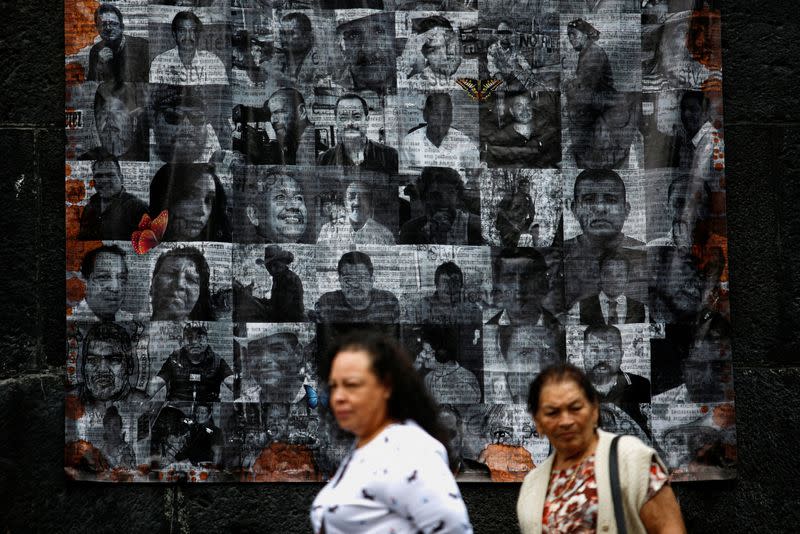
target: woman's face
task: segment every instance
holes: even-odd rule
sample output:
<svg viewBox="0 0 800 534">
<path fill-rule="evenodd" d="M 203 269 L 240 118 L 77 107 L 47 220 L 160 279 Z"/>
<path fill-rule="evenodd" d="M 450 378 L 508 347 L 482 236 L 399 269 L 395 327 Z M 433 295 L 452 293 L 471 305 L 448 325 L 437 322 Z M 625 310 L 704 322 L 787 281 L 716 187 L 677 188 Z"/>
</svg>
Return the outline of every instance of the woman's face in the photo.
<svg viewBox="0 0 800 534">
<path fill-rule="evenodd" d="M 388 412 L 387 403 L 392 390 L 373 373 L 370 355 L 365 350 L 345 350 L 337 353 L 333 361 L 329 381 L 331 407 L 338 423 L 341 428 L 352 433 L 361 440 L 370 438 L 388 422 Z"/>
<path fill-rule="evenodd" d="M 538 432 L 546 436 L 557 451 L 566 456 L 571 456 L 585 451 L 592 443 L 599 416 L 599 409 L 597 405 L 589 402 L 580 386 L 571 379 L 559 382 L 551 382 L 544 385 L 540 392 L 538 409 L 534 416 L 534 420 Z"/>
<path fill-rule="evenodd" d="M 151 289 L 152 306 L 155 320 L 187 320 L 200 295 L 201 283 L 201 277 L 195 262 L 189 258 L 183 257 L 171 257 L 164 260 L 158 272 L 154 274 Z"/>
<path fill-rule="evenodd" d="M 202 176 L 187 188 L 183 197 L 179 199 L 170 207 L 169 216 L 169 226 L 171 240 L 182 241 L 193 240 L 199 238 L 210 218 L 215 203 L 215 185 L 213 177 L 205 172 Z"/>
</svg>

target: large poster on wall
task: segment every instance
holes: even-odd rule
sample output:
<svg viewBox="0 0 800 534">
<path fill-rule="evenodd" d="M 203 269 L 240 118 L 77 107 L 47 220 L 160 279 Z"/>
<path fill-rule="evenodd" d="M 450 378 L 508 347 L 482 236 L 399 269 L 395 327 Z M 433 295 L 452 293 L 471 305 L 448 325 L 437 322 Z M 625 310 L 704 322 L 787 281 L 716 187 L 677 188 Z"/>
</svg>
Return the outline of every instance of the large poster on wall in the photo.
<svg viewBox="0 0 800 534">
<path fill-rule="evenodd" d="M 716 0 L 122 0 L 114 2 L 65 1 L 66 129 L 66 362 L 65 471 L 70 479 L 129 482 L 323 481 L 332 474 L 351 443 L 330 416 L 324 373 L 326 349 L 336 335 L 358 328 L 380 329 L 402 341 L 452 432 L 453 469 L 461 481 L 519 481 L 550 452 L 525 410 L 528 384 L 548 364 L 566 360 L 585 370 L 601 395 L 602 428 L 639 437 L 659 450 L 677 481 L 735 477 L 736 443 L 730 341 L 720 18 Z"/>
</svg>

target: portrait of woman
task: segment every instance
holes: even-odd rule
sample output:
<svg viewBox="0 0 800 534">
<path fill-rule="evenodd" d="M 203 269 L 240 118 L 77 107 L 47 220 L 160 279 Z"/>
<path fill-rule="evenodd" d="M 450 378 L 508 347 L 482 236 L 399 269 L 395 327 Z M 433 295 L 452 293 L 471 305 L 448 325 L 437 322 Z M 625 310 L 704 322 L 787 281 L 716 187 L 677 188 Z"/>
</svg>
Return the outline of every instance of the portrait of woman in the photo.
<svg viewBox="0 0 800 534">
<path fill-rule="evenodd" d="M 167 164 L 160 168 L 151 181 L 149 213 L 155 217 L 164 210 L 168 210 L 169 218 L 163 241 L 210 241 L 231 242 L 231 227 L 227 212 L 227 196 L 212 164 L 200 164 Z"/>
<path fill-rule="evenodd" d="M 202 253 L 197 248 L 187 247 L 174 249 L 164 253 L 157 259 L 153 272 L 150 291 L 152 310 L 152 321 L 215 320 L 211 301 L 210 288 L 210 272 L 208 264 Z"/>
<path fill-rule="evenodd" d="M 316 534 L 384 532 L 407 532 L 472 533 L 472 528 L 456 482 L 450 470 L 446 445 L 450 435 L 438 420 L 436 408 L 405 351 L 392 339 L 372 332 L 355 332 L 340 339 L 329 352 L 330 369 L 327 373 L 331 408 L 339 427 L 355 436 L 353 446 L 335 474 L 314 500 L 311 510 L 312 529 Z"/>
<path fill-rule="evenodd" d="M 599 397 L 587 376 L 576 367 L 568 364 L 557 364 L 542 371 L 530 385 L 528 406 L 538 433 L 547 437 L 554 452 L 541 464 L 527 475 L 522 485 L 517 504 L 517 511 L 522 534 L 574 532 L 686 533 L 678 503 L 668 481 L 667 469 L 655 451 L 633 436 L 618 437 L 599 429 Z M 612 455 L 618 460 L 617 469 L 612 469 Z M 619 502 L 615 502 L 615 489 L 619 492 Z M 618 484 L 611 484 L 614 476 L 618 477 Z M 612 443 L 616 444 L 617 450 L 613 451 Z"/>
</svg>

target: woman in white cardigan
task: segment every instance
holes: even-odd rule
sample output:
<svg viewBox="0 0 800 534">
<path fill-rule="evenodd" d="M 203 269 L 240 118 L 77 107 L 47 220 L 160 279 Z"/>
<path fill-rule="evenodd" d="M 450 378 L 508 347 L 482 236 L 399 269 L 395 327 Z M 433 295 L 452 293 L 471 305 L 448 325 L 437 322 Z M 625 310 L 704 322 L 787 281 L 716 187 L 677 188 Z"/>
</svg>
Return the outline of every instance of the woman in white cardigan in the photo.
<svg viewBox="0 0 800 534">
<path fill-rule="evenodd" d="M 617 525 L 610 479 L 609 454 L 614 435 L 598 429 L 599 413 L 599 398 L 591 383 L 584 373 L 572 365 L 561 364 L 544 369 L 532 383 L 529 390 L 528 408 L 533 417 L 538 432 L 548 438 L 555 452 L 526 476 L 519 495 L 517 510 L 522 534 L 571 532 L 612 534 L 617 532 L 638 533 L 686 533 L 678 503 L 669 484 L 666 469 L 654 450 L 630 435 L 618 440 L 618 467 L 624 525 Z"/>
</svg>

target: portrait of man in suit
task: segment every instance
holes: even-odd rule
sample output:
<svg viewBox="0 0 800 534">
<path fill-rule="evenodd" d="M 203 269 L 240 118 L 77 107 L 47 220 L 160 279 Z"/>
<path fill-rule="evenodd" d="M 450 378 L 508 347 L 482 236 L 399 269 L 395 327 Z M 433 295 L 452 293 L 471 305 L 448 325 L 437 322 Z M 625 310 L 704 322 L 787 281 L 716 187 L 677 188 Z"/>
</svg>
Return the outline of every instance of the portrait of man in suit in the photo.
<svg viewBox="0 0 800 534">
<path fill-rule="evenodd" d="M 643 303 L 626 295 L 630 270 L 630 260 L 625 256 L 618 253 L 612 253 L 603 257 L 600 262 L 600 279 L 599 284 L 600 292 L 596 295 L 579 300 L 579 315 L 581 324 L 592 325 L 606 325 L 638 323 L 645 322 L 645 307 Z"/>
</svg>

